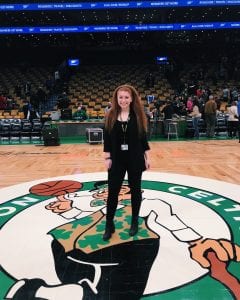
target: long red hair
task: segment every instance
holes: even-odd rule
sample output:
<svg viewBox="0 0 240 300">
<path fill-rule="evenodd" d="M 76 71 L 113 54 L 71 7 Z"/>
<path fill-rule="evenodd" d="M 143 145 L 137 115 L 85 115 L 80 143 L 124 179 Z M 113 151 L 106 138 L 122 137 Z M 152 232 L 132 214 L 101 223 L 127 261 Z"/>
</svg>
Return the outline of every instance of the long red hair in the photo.
<svg viewBox="0 0 240 300">
<path fill-rule="evenodd" d="M 138 128 L 139 133 L 147 132 L 147 120 L 146 116 L 141 99 L 137 91 L 133 86 L 125 84 L 125 85 L 118 86 L 113 92 L 112 103 L 111 109 L 108 112 L 106 118 L 105 124 L 105 128 L 109 131 L 111 131 L 121 111 L 121 107 L 119 106 L 117 98 L 119 90 L 120 91 L 127 91 L 131 95 L 132 101 L 130 105 L 130 112 L 134 112 L 136 116 Z"/>
</svg>

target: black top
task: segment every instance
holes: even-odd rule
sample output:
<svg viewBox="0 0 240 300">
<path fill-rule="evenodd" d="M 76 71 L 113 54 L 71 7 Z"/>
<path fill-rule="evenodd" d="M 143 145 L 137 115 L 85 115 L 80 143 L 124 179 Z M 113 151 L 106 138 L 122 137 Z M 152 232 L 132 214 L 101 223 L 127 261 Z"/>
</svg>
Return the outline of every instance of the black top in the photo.
<svg viewBox="0 0 240 300">
<path fill-rule="evenodd" d="M 163 109 L 162 111 L 164 114 L 164 119 L 172 119 L 173 113 L 174 115 L 174 110 L 171 104 L 167 104 Z"/>
<path fill-rule="evenodd" d="M 110 133 L 106 129 L 104 132 L 104 152 L 110 152 L 112 160 L 112 169 L 116 169 L 120 165 L 126 162 L 130 169 L 136 170 L 140 170 L 142 171 L 146 169 L 145 165 L 144 152 L 150 149 L 147 139 L 146 133 L 139 135 L 138 130 L 136 116 L 132 113 L 128 122 L 122 122 L 117 120 L 114 125 Z M 128 151 L 122 151 L 120 147 L 124 144 L 128 144 Z M 124 140 L 124 128 L 126 128 L 125 141 Z"/>
</svg>

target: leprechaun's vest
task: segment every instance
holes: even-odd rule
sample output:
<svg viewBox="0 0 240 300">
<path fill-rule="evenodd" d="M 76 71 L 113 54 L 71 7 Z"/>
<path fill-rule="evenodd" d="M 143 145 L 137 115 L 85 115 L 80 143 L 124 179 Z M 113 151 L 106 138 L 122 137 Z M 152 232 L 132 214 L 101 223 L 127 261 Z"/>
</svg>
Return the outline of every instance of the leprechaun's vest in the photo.
<svg viewBox="0 0 240 300">
<path fill-rule="evenodd" d="M 158 235 L 148 229 L 145 222 L 144 218 L 139 218 L 139 228 L 138 233 L 134 236 L 129 236 L 129 229 L 131 222 L 131 207 L 127 206 L 116 211 L 115 226 L 115 232 L 110 240 L 104 241 L 102 238 L 105 228 L 106 221 L 105 220 L 105 216 L 102 211 L 98 211 L 86 217 L 79 219 L 73 221 L 53 229 L 50 233 L 64 248 L 66 253 L 72 250 L 76 249 L 80 249 L 87 254 L 91 253 L 110 246 L 117 245 L 135 240 L 142 240 L 155 238 L 158 239 Z"/>
</svg>

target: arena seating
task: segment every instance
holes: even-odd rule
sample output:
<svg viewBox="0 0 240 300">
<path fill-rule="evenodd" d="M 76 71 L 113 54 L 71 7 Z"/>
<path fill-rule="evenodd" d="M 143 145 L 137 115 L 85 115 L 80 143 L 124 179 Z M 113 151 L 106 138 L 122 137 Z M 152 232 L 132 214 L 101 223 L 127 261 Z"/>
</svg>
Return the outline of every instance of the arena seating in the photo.
<svg viewBox="0 0 240 300">
<path fill-rule="evenodd" d="M 42 125 L 41 121 L 36 119 L 31 122 L 29 120 L 23 119 L 1 119 L 0 122 L 0 142 L 22 142 L 20 143 L 29 142 L 40 141 L 41 139 L 41 134 L 43 125 Z"/>
</svg>

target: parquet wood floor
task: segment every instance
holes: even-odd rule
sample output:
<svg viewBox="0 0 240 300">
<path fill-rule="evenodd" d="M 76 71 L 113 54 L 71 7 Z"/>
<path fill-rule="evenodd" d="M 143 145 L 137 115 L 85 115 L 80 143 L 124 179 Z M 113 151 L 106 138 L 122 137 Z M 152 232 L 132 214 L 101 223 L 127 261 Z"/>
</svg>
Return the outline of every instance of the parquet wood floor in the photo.
<svg viewBox="0 0 240 300">
<path fill-rule="evenodd" d="M 103 149 L 102 145 L 76 144 L 61 144 L 63 145 L 49 147 L 33 145 L 4 145 L 0 146 L 1 167 L 0 172 L 0 188 L 37 179 L 73 174 L 98 172 L 105 171 L 102 153 Z M 215 179 L 238 184 L 240 181 L 240 145 L 237 140 L 202 140 L 197 141 L 180 141 L 150 142 L 151 150 L 151 171 L 166 172 L 197 176 Z"/>
</svg>

